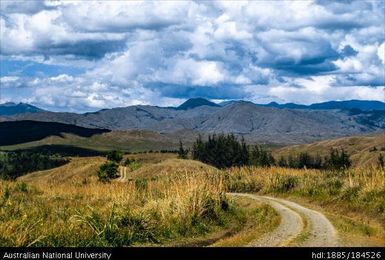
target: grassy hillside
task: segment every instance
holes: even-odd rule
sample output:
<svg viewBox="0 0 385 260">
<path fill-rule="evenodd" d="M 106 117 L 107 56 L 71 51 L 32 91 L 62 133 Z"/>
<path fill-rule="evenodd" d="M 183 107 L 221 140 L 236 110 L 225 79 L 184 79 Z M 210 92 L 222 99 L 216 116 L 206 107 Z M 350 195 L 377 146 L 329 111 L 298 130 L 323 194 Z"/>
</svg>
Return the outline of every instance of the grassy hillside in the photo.
<svg viewBox="0 0 385 260">
<path fill-rule="evenodd" d="M 274 157 L 278 158 L 282 156 L 286 157 L 290 155 L 297 154 L 301 152 L 307 152 L 310 154 L 314 155 L 318 154 L 322 156 L 326 156 L 332 148 L 339 149 L 343 148 L 351 157 L 354 166 L 362 166 L 375 165 L 377 162 L 377 158 L 381 152 L 385 157 L 385 133 L 367 136 L 359 136 L 347 137 L 323 141 L 308 144 L 288 146 L 274 150 L 273 153 Z M 374 152 L 374 148 L 376 149 Z"/>
<path fill-rule="evenodd" d="M 103 157 L 96 156 L 92 157 L 71 157 L 69 163 L 63 166 L 52 169 L 36 172 L 19 177 L 17 180 L 32 184 L 42 184 L 40 183 L 49 184 L 76 184 L 80 185 L 86 183 L 93 183 L 97 182 L 97 172 L 101 164 L 102 164 L 107 160 Z M 126 155 L 125 158 L 131 158 L 137 160 L 143 168 L 144 170 L 152 167 L 153 165 L 168 159 L 177 157 L 176 155 L 171 153 L 150 153 L 146 154 L 140 154 Z"/>
<path fill-rule="evenodd" d="M 178 140 L 176 141 L 166 136 L 150 132 L 138 131 L 133 131 L 129 132 L 123 131 L 115 131 L 112 132 L 94 135 L 90 137 L 84 137 L 72 134 L 65 133 L 60 136 L 50 136 L 36 141 L 13 145 L 0 146 L 0 149 L 9 151 L 16 150 L 35 149 L 41 147 L 45 147 L 52 146 L 52 150 L 60 146 L 66 146 L 102 152 L 108 151 L 116 149 L 129 152 L 136 152 L 153 150 L 174 149 L 178 148 Z"/>
<path fill-rule="evenodd" d="M 340 231 L 364 240 L 377 239 L 381 245 L 384 241 L 385 211 L 384 205 L 385 171 L 374 168 L 356 168 L 343 172 L 298 169 L 242 167 L 219 170 L 211 166 L 195 161 L 175 159 L 176 154 L 157 153 L 125 155 L 125 158 L 137 159 L 141 168 L 128 173 L 129 179 L 125 182 L 114 181 L 107 183 L 97 182 L 97 170 L 106 159 L 102 157 L 71 158 L 71 162 L 58 168 L 37 172 L 20 177 L 17 182 L 0 181 L 0 213 L 2 220 L 0 227 L 0 241 L 1 245 L 24 246 L 109 246 L 152 245 L 207 245 L 211 243 L 220 246 L 241 245 L 271 230 L 279 224 L 277 214 L 270 208 L 262 204 L 236 200 L 228 197 L 225 192 L 244 192 L 282 196 L 319 206 L 328 214 Z"/>
<path fill-rule="evenodd" d="M 71 184 L 80 184 L 83 182 L 96 182 L 97 178 L 97 172 L 100 165 L 106 160 L 102 157 L 93 157 L 79 158 L 73 157 L 75 158 L 71 158 L 69 163 L 60 167 L 52 169 L 41 171 L 36 172 L 19 177 L 18 180 L 28 183 L 41 184 L 62 184 L 66 183 Z"/>
<path fill-rule="evenodd" d="M 155 164 L 149 164 L 142 167 L 128 174 L 128 180 L 143 179 L 153 179 L 167 177 L 176 177 L 186 175 L 192 176 L 196 174 L 220 174 L 220 171 L 214 167 L 205 164 L 198 161 L 190 160 L 173 159 L 169 159 Z"/>
</svg>

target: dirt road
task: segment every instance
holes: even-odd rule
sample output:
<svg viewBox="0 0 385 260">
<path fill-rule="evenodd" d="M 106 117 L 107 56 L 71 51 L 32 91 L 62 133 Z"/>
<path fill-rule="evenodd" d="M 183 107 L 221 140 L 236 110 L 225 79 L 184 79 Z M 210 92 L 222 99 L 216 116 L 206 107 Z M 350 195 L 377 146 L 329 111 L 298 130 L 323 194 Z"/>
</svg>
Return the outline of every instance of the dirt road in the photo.
<svg viewBox="0 0 385 260">
<path fill-rule="evenodd" d="M 309 209 L 291 201 L 265 196 L 260 196 L 242 193 L 232 193 L 230 195 L 246 197 L 260 201 L 269 205 L 275 209 L 277 213 L 281 215 L 281 223 L 276 229 L 271 232 L 266 234 L 256 241 L 254 241 L 247 246 L 257 247 L 262 246 L 266 247 L 285 246 L 309 246 L 313 247 L 334 246 L 338 246 L 338 239 L 336 231 L 328 219 L 321 213 L 315 210 Z"/>
</svg>

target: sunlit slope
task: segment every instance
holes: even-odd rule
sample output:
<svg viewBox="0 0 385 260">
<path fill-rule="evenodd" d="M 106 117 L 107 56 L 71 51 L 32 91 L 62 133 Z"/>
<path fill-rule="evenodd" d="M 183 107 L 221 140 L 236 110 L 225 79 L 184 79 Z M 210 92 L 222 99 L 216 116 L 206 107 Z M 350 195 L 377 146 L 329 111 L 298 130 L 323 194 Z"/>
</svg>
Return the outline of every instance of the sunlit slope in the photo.
<svg viewBox="0 0 385 260">
<path fill-rule="evenodd" d="M 216 168 L 198 161 L 177 159 L 173 158 L 174 159 L 168 159 L 159 163 L 151 164 L 144 165 L 137 170 L 130 172 L 128 171 L 124 177 L 123 180 L 149 179 L 152 179 L 164 177 L 175 177 L 188 175 L 211 174 L 218 174 L 221 172 Z"/>
<path fill-rule="evenodd" d="M 350 155 L 354 165 L 359 166 L 365 166 L 369 165 L 376 164 L 378 159 L 379 154 L 382 153 L 385 157 L 385 132 L 380 134 L 373 135 L 367 136 L 359 136 L 347 137 L 323 141 L 308 144 L 288 146 L 275 150 L 273 153 L 276 158 L 283 156 L 288 157 L 286 156 L 292 155 L 293 156 L 301 152 L 307 152 L 311 154 L 318 154 L 322 156 L 326 156 L 332 148 L 337 149 L 343 148 Z"/>
<path fill-rule="evenodd" d="M 28 183 L 42 183 L 57 184 L 68 183 L 79 184 L 83 182 L 96 181 L 97 179 L 97 172 L 100 166 L 106 159 L 102 157 L 84 157 L 82 158 L 71 158 L 71 161 L 67 164 L 60 167 L 55 168 L 47 170 L 35 172 L 20 177 L 17 179 Z"/>
<path fill-rule="evenodd" d="M 44 147 L 51 146 L 53 150 L 58 150 L 62 146 L 64 146 L 92 150 L 102 152 L 113 150 L 134 151 L 139 151 L 177 149 L 179 140 L 178 138 L 174 139 L 162 134 L 146 131 L 114 131 L 106 133 L 98 134 L 89 137 L 84 137 L 72 134 L 64 133 L 60 136 L 50 136 L 43 139 L 19 144 L 4 146 L 0 147 L 1 150 L 35 149 L 39 149 L 39 147 Z"/>
</svg>

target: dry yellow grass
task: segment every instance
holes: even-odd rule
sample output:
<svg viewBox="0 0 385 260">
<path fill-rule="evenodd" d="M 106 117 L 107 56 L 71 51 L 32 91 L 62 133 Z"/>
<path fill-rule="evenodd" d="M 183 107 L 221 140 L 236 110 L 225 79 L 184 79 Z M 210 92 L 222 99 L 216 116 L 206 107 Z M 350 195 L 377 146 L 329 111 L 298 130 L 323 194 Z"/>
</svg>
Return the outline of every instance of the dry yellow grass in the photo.
<svg viewBox="0 0 385 260">
<path fill-rule="evenodd" d="M 36 172 L 19 177 L 18 180 L 23 181 L 29 183 L 40 183 L 38 184 L 47 183 L 51 184 L 74 183 L 72 184 L 80 183 L 86 181 L 90 181 L 94 182 L 97 181 L 97 172 L 100 166 L 105 160 L 105 158 L 99 157 L 75 157 L 70 159 L 69 163 L 59 167 L 47 170 L 41 171 Z"/>
<path fill-rule="evenodd" d="M 221 171 L 216 168 L 200 162 L 192 160 L 172 159 L 167 159 L 167 160 L 154 164 L 149 164 L 143 166 L 137 170 L 129 173 L 129 179 L 150 179 L 164 177 L 171 177 L 181 175 L 209 174 L 221 174 Z"/>
<path fill-rule="evenodd" d="M 123 183 L 113 182 L 105 184 L 94 181 L 81 181 L 85 178 L 95 178 L 91 170 L 95 170 L 97 165 L 103 162 L 103 158 L 73 158 L 71 164 L 56 169 L 32 174 L 21 178 L 29 184 L 26 188 L 19 182 L 0 181 L 0 245 L 15 246 L 121 246 L 161 242 L 166 240 L 209 232 L 213 227 L 223 225 L 223 216 L 229 214 L 223 206 L 226 201 L 224 176 L 209 171 L 193 176 L 187 173 L 181 173 L 171 178 L 166 177 L 155 180 L 140 180 L 135 182 Z M 79 167 L 78 171 L 74 170 Z"/>
</svg>

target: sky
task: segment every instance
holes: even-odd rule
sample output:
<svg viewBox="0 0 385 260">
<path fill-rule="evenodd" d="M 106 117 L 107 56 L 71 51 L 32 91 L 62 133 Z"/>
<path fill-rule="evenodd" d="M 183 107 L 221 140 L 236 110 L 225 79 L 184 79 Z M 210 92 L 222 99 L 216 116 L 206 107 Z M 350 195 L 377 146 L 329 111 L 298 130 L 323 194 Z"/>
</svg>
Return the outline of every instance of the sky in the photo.
<svg viewBox="0 0 385 260">
<path fill-rule="evenodd" d="M 14 1 L 0 0 L 0 102 L 24 102 L 55 111 L 88 112 L 104 108 L 121 107 L 140 104 L 166 106 L 178 105 L 189 98 L 202 97 L 217 102 L 234 99 L 241 99 L 259 103 L 277 102 L 282 103 L 290 102 L 308 104 L 333 100 L 346 100 L 355 99 L 384 101 L 385 71 L 385 1 L 345 0 L 338 1 L 320 0 L 270 1 L 92 1 Z"/>
</svg>

